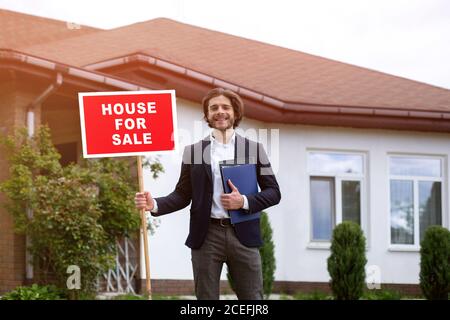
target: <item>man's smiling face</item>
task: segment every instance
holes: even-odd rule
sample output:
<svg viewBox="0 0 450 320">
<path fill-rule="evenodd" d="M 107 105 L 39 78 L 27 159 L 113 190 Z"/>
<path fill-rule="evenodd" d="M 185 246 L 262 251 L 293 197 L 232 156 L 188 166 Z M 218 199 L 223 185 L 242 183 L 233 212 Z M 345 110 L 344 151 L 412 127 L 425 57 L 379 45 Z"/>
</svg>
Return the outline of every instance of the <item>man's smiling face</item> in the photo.
<svg viewBox="0 0 450 320">
<path fill-rule="evenodd" d="M 221 95 L 210 99 L 208 105 L 208 115 L 207 119 L 210 126 L 221 131 L 223 131 L 232 128 L 235 120 L 234 114 L 234 110 L 230 100 L 226 97 Z"/>
</svg>

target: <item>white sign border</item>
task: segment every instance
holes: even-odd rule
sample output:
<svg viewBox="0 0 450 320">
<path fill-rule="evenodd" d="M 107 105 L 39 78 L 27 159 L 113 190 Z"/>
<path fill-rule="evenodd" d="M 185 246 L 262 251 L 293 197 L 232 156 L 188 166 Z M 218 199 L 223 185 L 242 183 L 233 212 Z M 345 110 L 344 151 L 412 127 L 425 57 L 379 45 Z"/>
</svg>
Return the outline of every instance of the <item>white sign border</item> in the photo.
<svg viewBox="0 0 450 320">
<path fill-rule="evenodd" d="M 176 91 L 172 89 L 170 90 L 151 90 L 129 91 L 119 91 L 97 92 L 78 92 L 79 108 L 81 131 L 82 140 L 83 158 L 92 158 L 115 157 L 138 156 L 144 156 L 177 153 L 179 148 L 178 141 L 176 97 Z M 83 98 L 86 96 L 98 96 L 121 95 L 153 94 L 167 94 L 168 92 L 171 96 L 172 114 L 174 149 L 169 150 L 140 152 L 126 152 L 95 154 L 87 154 L 86 131 L 84 119 L 84 103 Z"/>
</svg>

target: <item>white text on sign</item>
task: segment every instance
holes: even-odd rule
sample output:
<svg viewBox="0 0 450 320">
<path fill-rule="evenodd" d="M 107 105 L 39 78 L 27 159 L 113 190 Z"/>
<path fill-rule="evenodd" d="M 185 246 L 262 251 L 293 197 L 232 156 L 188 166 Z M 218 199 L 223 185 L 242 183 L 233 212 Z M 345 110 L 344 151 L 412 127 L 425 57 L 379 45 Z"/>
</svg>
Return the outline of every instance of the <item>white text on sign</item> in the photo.
<svg viewBox="0 0 450 320">
<path fill-rule="evenodd" d="M 147 114 L 156 114 L 156 102 L 141 102 L 135 103 L 128 103 L 102 104 L 102 116 L 114 116 L 127 114 L 128 115 L 134 115 L 138 114 L 142 115 Z M 117 146 L 124 145 L 129 145 L 152 144 L 151 133 L 147 132 L 140 133 L 135 133 L 131 134 L 127 133 L 122 134 L 112 134 L 112 144 Z M 115 118 L 115 130 L 120 130 L 123 126 L 128 130 L 147 130 L 146 119 L 144 118 Z"/>
</svg>

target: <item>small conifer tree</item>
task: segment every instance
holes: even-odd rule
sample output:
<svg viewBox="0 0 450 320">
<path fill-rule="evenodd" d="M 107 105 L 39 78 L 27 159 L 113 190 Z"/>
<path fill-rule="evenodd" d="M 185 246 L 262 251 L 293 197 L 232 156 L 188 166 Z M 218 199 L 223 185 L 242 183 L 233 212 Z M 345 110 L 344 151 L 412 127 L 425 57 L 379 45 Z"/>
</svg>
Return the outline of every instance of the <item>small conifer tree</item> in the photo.
<svg viewBox="0 0 450 320">
<path fill-rule="evenodd" d="M 328 260 L 328 269 L 331 279 L 331 290 L 336 300 L 356 300 L 360 298 L 363 292 L 365 281 L 365 265 L 367 261 L 365 254 L 365 238 L 359 225 L 353 222 L 345 221 L 337 226 L 333 231 L 331 249 L 331 254 Z"/>
<path fill-rule="evenodd" d="M 264 243 L 260 249 L 260 253 L 262 262 L 263 284 L 263 290 L 266 300 L 269 297 L 272 291 L 275 270 L 276 268 L 276 262 L 274 254 L 275 246 L 273 242 L 272 237 L 273 232 L 267 213 L 263 212 L 261 216 L 261 230 L 262 238 Z"/>
<path fill-rule="evenodd" d="M 447 300 L 450 290 L 450 231 L 440 226 L 429 226 L 426 231 L 421 245 L 420 256 L 421 254 L 420 269 L 420 287 L 425 297 L 430 300 Z"/>
</svg>

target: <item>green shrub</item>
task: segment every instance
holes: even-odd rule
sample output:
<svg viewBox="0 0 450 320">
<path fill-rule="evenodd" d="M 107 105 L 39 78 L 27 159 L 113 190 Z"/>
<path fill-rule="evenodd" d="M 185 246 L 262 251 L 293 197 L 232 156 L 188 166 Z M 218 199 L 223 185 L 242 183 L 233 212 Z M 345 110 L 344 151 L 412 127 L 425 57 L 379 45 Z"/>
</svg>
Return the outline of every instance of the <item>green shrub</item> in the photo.
<svg viewBox="0 0 450 320">
<path fill-rule="evenodd" d="M 121 294 L 114 297 L 113 296 L 113 300 L 149 300 L 145 296 L 128 293 L 126 294 Z"/>
<path fill-rule="evenodd" d="M 332 296 L 331 296 L 327 293 L 319 291 L 316 290 L 311 293 L 305 293 L 299 292 L 295 294 L 294 295 L 294 299 L 297 300 L 331 300 L 332 298 Z"/>
<path fill-rule="evenodd" d="M 16 232 L 27 235 L 31 240 L 30 251 L 35 259 L 34 264 L 40 275 L 40 281 L 47 283 L 49 278 L 56 279 L 56 284 L 61 288 L 66 288 L 67 268 L 73 264 L 80 268 L 81 290 L 71 290 L 69 297 L 73 299 L 92 296 L 96 288 L 96 280 L 99 275 L 114 265 L 115 248 L 116 238 L 137 233 L 141 221 L 134 205 L 133 196 L 138 187 L 130 172 L 130 163 L 125 160 L 110 159 L 86 160 L 81 165 L 73 164 L 63 168 L 59 162 L 60 156 L 53 144 L 48 127 L 41 126 L 33 137 L 29 138 L 25 129 L 19 130 L 14 135 L 1 139 L 7 151 L 10 168 L 10 178 L 0 184 L 0 189 L 7 197 L 6 207 L 13 217 Z M 31 209 L 32 218 L 26 213 Z"/>
<path fill-rule="evenodd" d="M 425 297 L 430 300 L 447 300 L 450 290 L 450 231 L 440 226 L 429 226 L 426 231 L 422 243 L 420 253 L 421 257 L 420 266 L 420 287 Z"/>
<path fill-rule="evenodd" d="M 269 297 L 272 291 L 275 270 L 276 268 L 276 262 L 274 254 L 275 247 L 272 238 L 273 230 L 272 230 L 268 216 L 266 212 L 262 212 L 261 217 L 261 235 L 264 243 L 259 249 L 261 257 L 262 264 L 263 284 L 263 290 L 266 300 Z"/>
<path fill-rule="evenodd" d="M 353 222 L 346 221 L 336 226 L 333 232 L 331 247 L 331 254 L 327 261 L 328 265 L 328 269 L 331 279 L 331 289 L 334 297 L 339 300 L 356 300 L 360 298 L 363 292 L 365 284 L 365 265 L 367 261 L 365 254 L 365 238 L 359 225 Z"/>
<path fill-rule="evenodd" d="M 37 284 L 34 284 L 30 286 L 22 286 L 18 287 L 14 290 L 5 294 L 2 298 L 2 300 L 61 300 L 64 296 L 63 292 L 55 286 L 51 285 L 45 286 L 41 286 Z"/>
<path fill-rule="evenodd" d="M 363 299 L 372 300 L 400 300 L 402 297 L 401 293 L 397 291 L 393 290 L 388 290 L 382 289 L 384 290 L 378 289 L 373 289 L 375 290 L 370 290 L 366 291 L 363 295 Z"/>
</svg>

